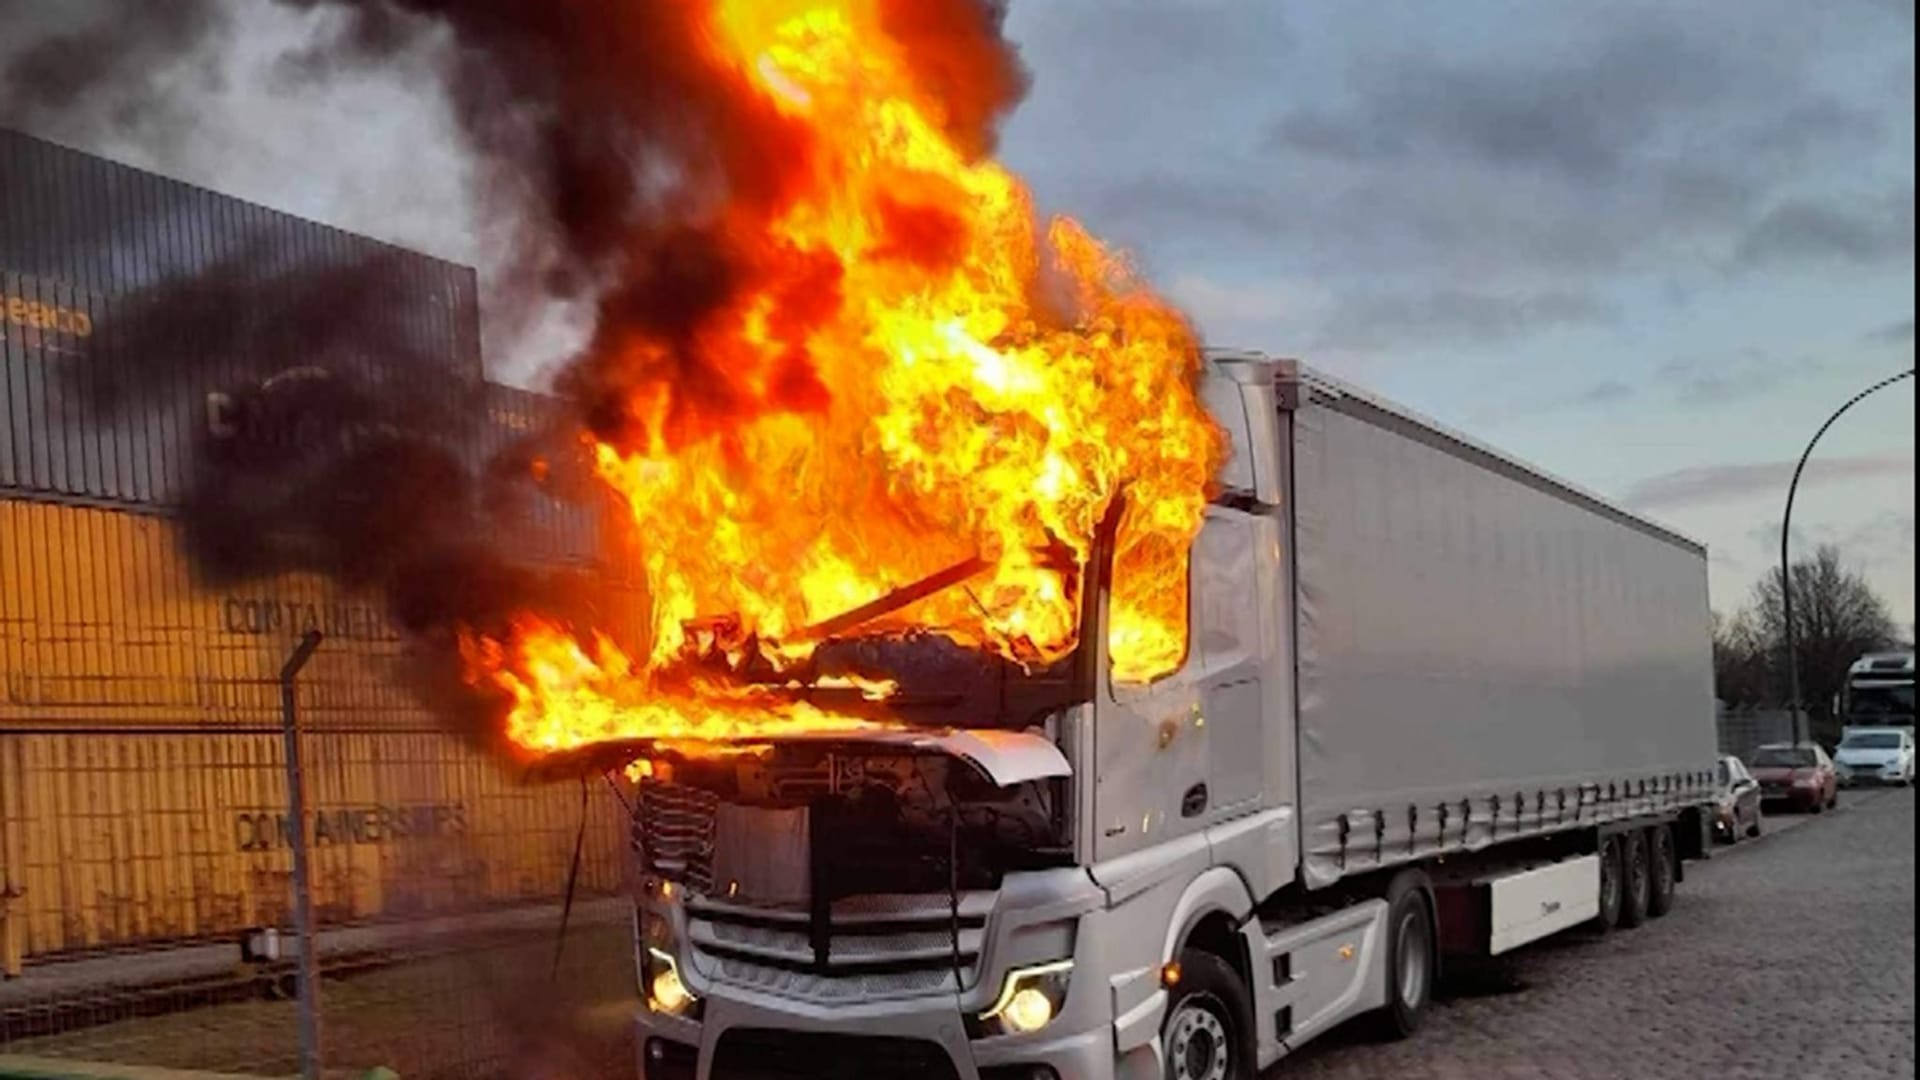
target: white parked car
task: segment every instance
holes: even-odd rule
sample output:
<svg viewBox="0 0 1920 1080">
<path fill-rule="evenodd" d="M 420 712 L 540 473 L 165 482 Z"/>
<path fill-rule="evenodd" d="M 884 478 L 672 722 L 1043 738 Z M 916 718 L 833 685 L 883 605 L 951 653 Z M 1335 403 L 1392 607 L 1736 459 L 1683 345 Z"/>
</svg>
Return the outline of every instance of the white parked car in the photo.
<svg viewBox="0 0 1920 1080">
<path fill-rule="evenodd" d="M 1909 728 L 1875 727 L 1848 728 L 1834 755 L 1836 769 L 1843 784 L 1879 783 L 1909 784 L 1913 783 L 1915 768 L 1915 746 L 1913 730 Z"/>
</svg>

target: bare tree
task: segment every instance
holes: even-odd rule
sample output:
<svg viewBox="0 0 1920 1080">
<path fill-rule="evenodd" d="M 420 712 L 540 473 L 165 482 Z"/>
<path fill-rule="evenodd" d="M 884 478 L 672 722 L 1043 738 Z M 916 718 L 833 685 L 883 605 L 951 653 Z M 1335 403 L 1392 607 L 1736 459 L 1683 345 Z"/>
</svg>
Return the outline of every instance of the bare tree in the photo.
<svg viewBox="0 0 1920 1080">
<path fill-rule="evenodd" d="M 1844 684 L 1850 664 L 1867 652 L 1888 648 L 1898 639 L 1889 608 L 1861 574 L 1844 566 L 1838 547 L 1822 544 L 1811 558 L 1794 562 L 1792 569 L 1793 604 L 1803 695 L 1815 739 L 1830 743 L 1839 734 L 1833 703 Z M 1739 617 L 1751 619 L 1779 677 L 1771 685 L 1783 685 L 1784 633 L 1781 572 L 1777 569 L 1756 585 L 1751 609 Z"/>
<path fill-rule="evenodd" d="M 1751 609 L 1742 609 L 1729 616 L 1713 612 L 1713 650 L 1716 696 L 1728 706 L 1734 708 L 1779 706 L 1783 703 L 1785 681 L 1778 670 L 1776 649 L 1771 645 Z"/>
</svg>

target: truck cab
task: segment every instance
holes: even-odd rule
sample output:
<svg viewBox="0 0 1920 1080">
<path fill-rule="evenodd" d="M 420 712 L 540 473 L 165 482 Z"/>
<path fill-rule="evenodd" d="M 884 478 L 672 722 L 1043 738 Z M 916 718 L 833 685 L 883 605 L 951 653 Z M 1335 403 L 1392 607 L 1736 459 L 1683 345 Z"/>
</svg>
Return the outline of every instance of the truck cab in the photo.
<svg viewBox="0 0 1920 1080">
<path fill-rule="evenodd" d="M 1914 653 L 1910 650 L 1873 653 L 1862 657 L 1850 666 L 1839 709 L 1848 726 L 1893 726 L 1910 728 L 1914 725 L 1915 709 Z"/>
</svg>

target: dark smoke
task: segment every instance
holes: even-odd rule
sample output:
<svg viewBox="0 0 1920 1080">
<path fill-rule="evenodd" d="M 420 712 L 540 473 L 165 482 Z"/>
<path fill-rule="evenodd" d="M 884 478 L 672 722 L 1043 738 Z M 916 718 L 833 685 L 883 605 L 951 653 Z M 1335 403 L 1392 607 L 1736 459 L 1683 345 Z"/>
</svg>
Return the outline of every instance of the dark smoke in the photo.
<svg viewBox="0 0 1920 1080">
<path fill-rule="evenodd" d="M 708 58 L 695 3 L 531 3 L 526 0 L 275 0 L 292 8 L 333 13 L 330 37 L 282 60 L 287 79 L 346 79 L 405 54 L 431 33 L 449 38 L 443 82 L 488 204 L 513 217 L 522 241 L 512 275 L 538 281 L 549 297 L 596 296 L 598 327 L 592 345 L 556 379 L 574 414 L 556 425 L 627 445 L 654 434 L 677 440 L 768 408 L 811 410 L 826 400 L 804 339 L 838 301 L 839 266 L 768 242 L 766 225 L 794 197 L 812 148 L 810 135 Z M 190 545 L 203 576 L 224 580 L 303 568 L 384 593 L 396 618 L 430 657 L 418 679 L 444 713 L 484 720 L 489 703 L 463 696 L 451 647 L 456 627 L 496 630 L 512 611 L 586 612 L 598 590 L 527 569 L 498 549 L 494 520 L 531 481 L 524 459 L 474 460 L 474 392 L 411 348 L 389 309 L 397 271 L 379 260 L 282 266 L 260 251 L 242 251 L 221 263 L 155 287 L 118 312 L 98 354 L 108 361 L 138 348 L 143 362 L 85 378 L 101 407 L 148 396 L 125 377 L 190 390 L 230 382 L 235 431 L 206 443 L 186 501 Z M 0 120 L 57 112 L 96 94 L 135 95 L 159 68 L 216 44 L 230 25 L 221 2 L 107 3 L 107 15 L 15 48 L 0 75 L 8 94 Z M 883 0 L 884 30 L 916 55 L 919 78 L 947 104 L 943 119 L 959 146 L 979 154 L 992 149 L 999 121 L 1026 90 L 1026 73 L 1001 31 L 1003 8 L 991 0 Z M 790 344 L 766 377 L 740 381 L 737 362 L 701 333 L 749 293 L 772 291 L 771 335 Z M 951 258 L 951 228 L 935 209 L 901 206 L 888 213 L 903 256 L 931 263 Z M 666 431 L 646 432 L 628 404 L 640 387 L 666 389 Z"/>
<path fill-rule="evenodd" d="M 24 43 L 0 71 L 0 123 L 27 128 L 43 115 L 73 109 L 83 98 L 109 89 L 128 92 L 115 94 L 117 120 L 135 123 L 141 110 L 156 103 L 152 95 L 138 93 L 138 78 L 217 38 L 229 27 L 224 8 L 217 0 L 167 0 L 163 2 L 101 3 L 85 0 L 56 5 L 42 0 L 0 0 L 0 24 Z M 51 17 L 82 22 L 76 27 L 37 38 L 33 29 Z"/>
</svg>

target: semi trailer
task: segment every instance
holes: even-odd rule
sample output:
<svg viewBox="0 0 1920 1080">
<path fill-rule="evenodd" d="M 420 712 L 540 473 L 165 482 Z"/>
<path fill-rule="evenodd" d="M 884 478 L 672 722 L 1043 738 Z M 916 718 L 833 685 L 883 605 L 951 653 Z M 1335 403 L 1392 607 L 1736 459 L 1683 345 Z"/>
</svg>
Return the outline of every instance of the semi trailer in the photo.
<svg viewBox="0 0 1920 1080">
<path fill-rule="evenodd" d="M 1357 1020 L 1392 1038 L 1417 1029 L 1445 964 L 1501 954 L 1575 926 L 1613 932 L 1666 913 L 1688 860 L 1707 857 L 1716 744 L 1705 552 L 1701 545 L 1397 406 L 1293 362 L 1242 352 L 1211 352 L 1200 391 L 1233 445 L 1190 555 L 1188 656 L 1178 670 L 1144 686 L 1115 681 L 1105 664 L 1113 514 L 1081 581 L 1081 643 L 1067 663 L 1030 672 L 970 667 L 933 642 L 856 646 L 938 653 L 903 690 L 943 721 L 774 740 L 732 755 L 650 757 L 634 805 L 637 1046 L 644 1080 L 770 1076 L 1009 1080 L 1108 1078 L 1246 1079 L 1333 1027 Z"/>
</svg>

